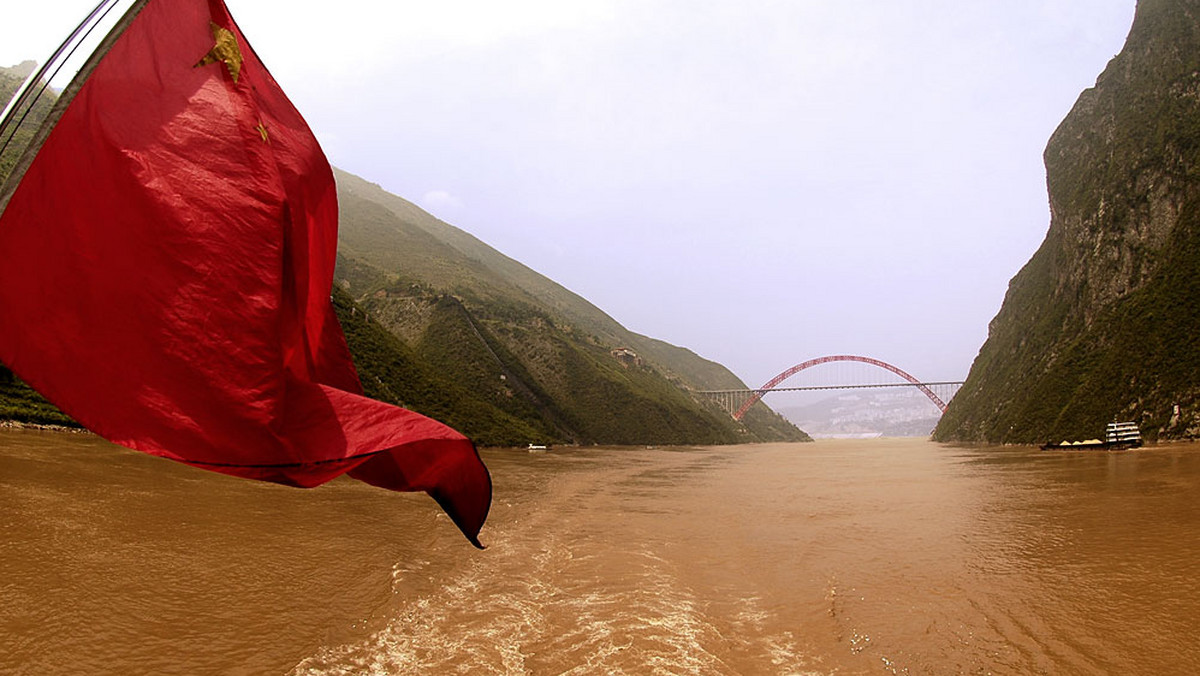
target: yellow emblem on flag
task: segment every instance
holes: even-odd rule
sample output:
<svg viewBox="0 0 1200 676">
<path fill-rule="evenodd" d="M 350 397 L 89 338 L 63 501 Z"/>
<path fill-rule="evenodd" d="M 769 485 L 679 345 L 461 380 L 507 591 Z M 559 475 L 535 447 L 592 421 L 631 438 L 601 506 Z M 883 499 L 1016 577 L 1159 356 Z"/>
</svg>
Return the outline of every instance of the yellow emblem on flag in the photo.
<svg viewBox="0 0 1200 676">
<path fill-rule="evenodd" d="M 211 30 L 215 43 L 212 49 L 193 67 L 200 67 L 219 62 L 225 64 L 235 84 L 238 82 L 243 59 L 236 37 L 232 32 L 219 26 L 213 22 L 210 22 Z"/>
</svg>

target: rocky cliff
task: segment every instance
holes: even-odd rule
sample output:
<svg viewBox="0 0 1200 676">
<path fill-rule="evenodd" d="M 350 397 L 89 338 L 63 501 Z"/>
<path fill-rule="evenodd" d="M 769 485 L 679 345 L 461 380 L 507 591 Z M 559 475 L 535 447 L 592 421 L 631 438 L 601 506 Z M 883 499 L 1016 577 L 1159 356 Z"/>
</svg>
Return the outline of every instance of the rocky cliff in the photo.
<svg viewBox="0 0 1200 676">
<path fill-rule="evenodd" d="M 1052 217 L 1045 242 L 1013 280 L 966 382 L 939 423 L 934 439 L 1023 443 L 1098 436 L 1111 419 L 1138 421 L 1150 439 L 1200 436 L 1200 206 L 1200 0 L 1140 0 L 1125 47 L 1110 62 L 1093 87 L 1085 91 L 1050 140 L 1044 155 Z"/>
</svg>

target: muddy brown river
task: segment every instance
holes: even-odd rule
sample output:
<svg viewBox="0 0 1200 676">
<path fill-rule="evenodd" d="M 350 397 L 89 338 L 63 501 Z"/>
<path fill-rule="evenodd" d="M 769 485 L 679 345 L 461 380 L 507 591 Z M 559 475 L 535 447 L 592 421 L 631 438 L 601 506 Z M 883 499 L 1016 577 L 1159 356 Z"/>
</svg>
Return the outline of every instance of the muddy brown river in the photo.
<svg viewBox="0 0 1200 676">
<path fill-rule="evenodd" d="M 221 476 L 117 448 L 86 435 L 0 430 L 0 673 L 7 674 L 1012 674 L 1195 674 L 1200 668 L 1200 445 L 1176 445 L 1121 452 L 1045 452 L 1027 448 L 963 448 L 909 439 L 664 449 L 602 448 L 484 452 L 497 488 L 483 551 L 473 550 L 425 495 L 392 494 L 347 480 L 306 491 Z"/>
</svg>

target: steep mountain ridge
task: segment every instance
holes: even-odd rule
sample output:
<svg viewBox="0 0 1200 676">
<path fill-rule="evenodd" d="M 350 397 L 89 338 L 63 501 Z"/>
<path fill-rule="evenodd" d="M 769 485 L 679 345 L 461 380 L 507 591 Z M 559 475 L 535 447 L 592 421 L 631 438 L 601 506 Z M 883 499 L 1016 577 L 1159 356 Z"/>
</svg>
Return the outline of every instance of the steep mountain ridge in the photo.
<svg viewBox="0 0 1200 676">
<path fill-rule="evenodd" d="M 397 218 L 397 228 L 421 230 L 460 253 L 462 263 L 475 274 L 482 267 L 489 271 L 482 280 L 485 288 L 504 289 L 547 311 L 562 316 L 564 320 L 613 344 L 627 345 L 656 362 L 669 372 L 677 372 L 698 389 L 732 389 L 744 387 L 744 383 L 722 365 L 702 358 L 689 350 L 630 331 L 588 301 L 525 265 L 499 252 L 472 235 L 429 214 L 414 204 L 348 172 L 335 170 L 341 195 L 354 195 L 390 211 Z M 402 256 L 388 257 L 360 232 L 347 233 L 344 228 L 342 236 L 343 250 L 349 256 L 371 261 L 377 268 L 414 270 L 425 253 L 419 250 Z M 428 281 L 448 281 L 444 275 L 416 275 Z"/>
<path fill-rule="evenodd" d="M 1200 436 L 1200 349 L 1195 338 L 1200 332 L 1200 166 L 1200 3 L 1195 0 L 1140 0 L 1126 44 L 1052 135 L 1044 155 L 1052 218 L 1045 242 L 1015 277 L 967 379 L 935 431 L 935 439 L 1025 443 L 1096 436 L 1111 419 L 1136 420 L 1150 439 Z"/>
<path fill-rule="evenodd" d="M 413 348 L 426 363 L 471 385 L 472 391 L 511 415 L 526 416 L 535 410 L 537 419 L 554 428 L 558 439 L 584 443 L 731 443 L 741 441 L 800 440 L 808 437 L 764 406 L 756 407 L 744 425 L 733 422 L 725 412 L 688 390 L 746 387 L 725 368 L 686 350 L 630 332 L 583 298 L 401 198 L 347 172 L 337 171 L 342 219 L 338 281 L 372 317 Z"/>
</svg>

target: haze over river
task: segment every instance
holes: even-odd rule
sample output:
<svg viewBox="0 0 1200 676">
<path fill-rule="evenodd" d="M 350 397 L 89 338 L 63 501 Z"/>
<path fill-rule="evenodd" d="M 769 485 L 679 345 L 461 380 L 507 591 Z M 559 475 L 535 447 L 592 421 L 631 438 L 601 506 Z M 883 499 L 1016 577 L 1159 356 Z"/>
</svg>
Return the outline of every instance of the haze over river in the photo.
<svg viewBox="0 0 1200 676">
<path fill-rule="evenodd" d="M 0 674 L 150 674 L 630 673 L 1192 674 L 1200 665 L 1200 445 L 1177 445 L 1122 452 L 1044 452 L 1028 448 L 963 448 L 907 439 L 668 449 L 555 449 L 545 455 L 498 449 L 484 452 L 497 489 L 481 552 L 471 548 L 426 496 L 389 493 L 347 480 L 306 491 L 226 477 L 116 448 L 87 435 L 2 431 L 0 435 Z"/>
</svg>

